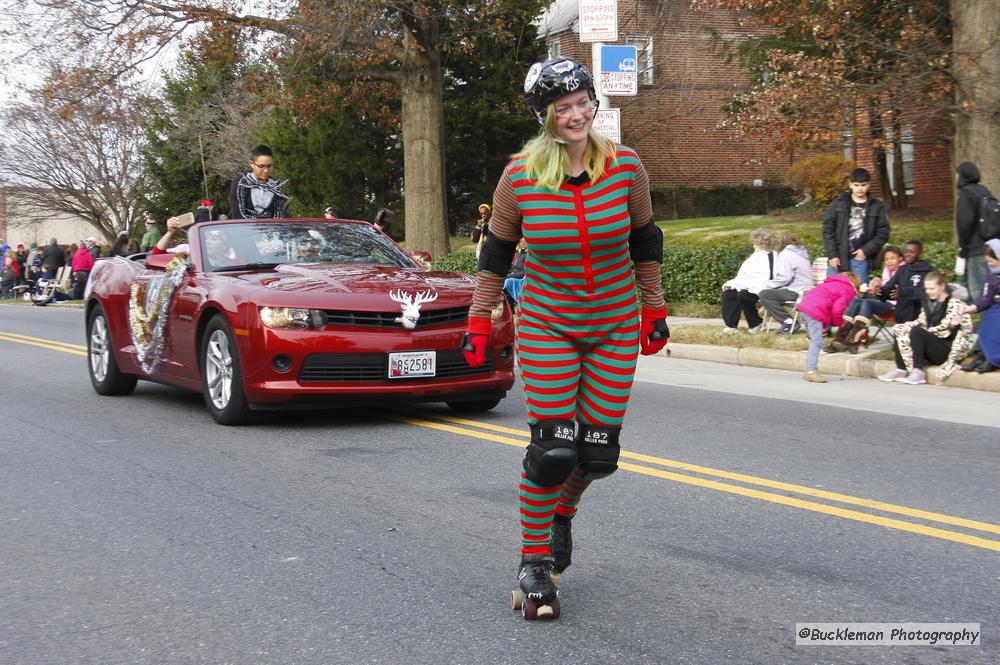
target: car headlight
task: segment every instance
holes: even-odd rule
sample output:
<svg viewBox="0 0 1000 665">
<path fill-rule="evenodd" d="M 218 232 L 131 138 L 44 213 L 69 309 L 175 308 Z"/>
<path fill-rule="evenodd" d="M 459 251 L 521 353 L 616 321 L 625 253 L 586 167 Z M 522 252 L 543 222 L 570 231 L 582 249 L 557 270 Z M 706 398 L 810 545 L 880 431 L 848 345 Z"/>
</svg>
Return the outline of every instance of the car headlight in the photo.
<svg viewBox="0 0 1000 665">
<path fill-rule="evenodd" d="M 259 315 L 262 323 L 268 328 L 316 328 L 323 327 L 327 321 L 325 313 L 321 310 L 301 308 L 271 307 L 259 307 Z"/>
</svg>

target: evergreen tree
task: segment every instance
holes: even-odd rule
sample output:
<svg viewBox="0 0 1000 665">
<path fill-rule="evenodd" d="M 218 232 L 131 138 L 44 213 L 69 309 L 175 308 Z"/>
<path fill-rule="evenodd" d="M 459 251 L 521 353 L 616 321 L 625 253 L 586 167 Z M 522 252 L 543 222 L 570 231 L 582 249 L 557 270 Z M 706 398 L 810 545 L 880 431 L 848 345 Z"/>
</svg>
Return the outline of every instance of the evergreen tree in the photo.
<svg viewBox="0 0 1000 665">
<path fill-rule="evenodd" d="M 193 210 L 207 196 L 216 203 L 216 213 L 228 213 L 228 176 L 219 174 L 232 171 L 232 165 L 217 164 L 220 135 L 228 129 L 231 111 L 226 104 L 234 99 L 248 65 L 244 42 L 238 30 L 226 24 L 209 26 L 187 44 L 181 55 L 177 74 L 165 76 L 165 94 L 159 106 L 149 109 L 143 121 L 148 143 L 144 151 L 144 159 L 149 185 L 145 198 L 149 212 L 159 219 Z"/>
</svg>

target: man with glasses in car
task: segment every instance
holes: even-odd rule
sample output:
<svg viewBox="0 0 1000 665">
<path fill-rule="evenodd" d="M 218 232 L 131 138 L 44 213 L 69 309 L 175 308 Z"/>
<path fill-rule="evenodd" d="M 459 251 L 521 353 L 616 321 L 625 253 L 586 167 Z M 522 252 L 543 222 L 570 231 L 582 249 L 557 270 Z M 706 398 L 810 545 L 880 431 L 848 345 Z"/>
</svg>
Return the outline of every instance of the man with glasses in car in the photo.
<svg viewBox="0 0 1000 665">
<path fill-rule="evenodd" d="M 251 171 L 233 179 L 229 191 L 230 209 L 230 218 L 235 219 L 267 219 L 284 217 L 286 207 L 291 198 L 281 189 L 286 181 L 280 181 L 272 177 L 274 158 L 271 149 L 265 145 L 258 145 L 251 150 L 248 165 Z"/>
</svg>

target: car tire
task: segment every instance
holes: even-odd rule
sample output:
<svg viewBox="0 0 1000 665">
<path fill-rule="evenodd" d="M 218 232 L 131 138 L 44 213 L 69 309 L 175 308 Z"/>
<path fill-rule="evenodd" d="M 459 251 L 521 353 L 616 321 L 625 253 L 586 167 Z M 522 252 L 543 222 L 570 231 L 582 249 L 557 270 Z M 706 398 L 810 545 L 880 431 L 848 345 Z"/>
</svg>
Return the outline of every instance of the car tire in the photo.
<svg viewBox="0 0 1000 665">
<path fill-rule="evenodd" d="M 223 315 L 217 313 L 209 322 L 202 339 L 200 356 L 202 375 L 202 390 L 205 403 L 210 413 L 217 423 L 224 425 L 243 425 L 252 422 L 253 416 L 245 391 L 238 349 L 231 331 Z"/>
<path fill-rule="evenodd" d="M 87 326 L 87 356 L 88 372 L 92 385 L 98 394 L 106 396 L 130 395 L 134 390 L 138 380 L 136 376 L 123 373 L 118 369 L 114 351 L 114 346 L 106 315 L 101 305 L 97 305 L 90 313 Z"/>
<path fill-rule="evenodd" d="M 461 413 L 480 413 L 489 411 L 496 407 L 503 398 L 499 398 L 457 402 L 446 402 L 447 406 L 454 411 Z"/>
</svg>

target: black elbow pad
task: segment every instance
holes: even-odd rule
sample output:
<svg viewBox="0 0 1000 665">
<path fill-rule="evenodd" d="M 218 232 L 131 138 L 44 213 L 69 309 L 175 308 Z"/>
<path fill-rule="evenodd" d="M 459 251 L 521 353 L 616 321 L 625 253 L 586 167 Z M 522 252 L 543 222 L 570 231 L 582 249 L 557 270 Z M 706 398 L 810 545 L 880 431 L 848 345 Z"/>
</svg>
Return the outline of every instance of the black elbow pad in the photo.
<svg viewBox="0 0 1000 665">
<path fill-rule="evenodd" d="M 633 261 L 654 260 L 661 264 L 663 263 L 663 232 L 651 219 L 648 224 L 642 227 L 632 229 L 629 239 L 630 254 Z"/>
<path fill-rule="evenodd" d="M 511 266 L 518 241 L 514 240 L 510 241 L 501 240 L 489 233 L 479 257 L 478 270 L 487 270 L 503 277 L 507 275 Z"/>
</svg>

